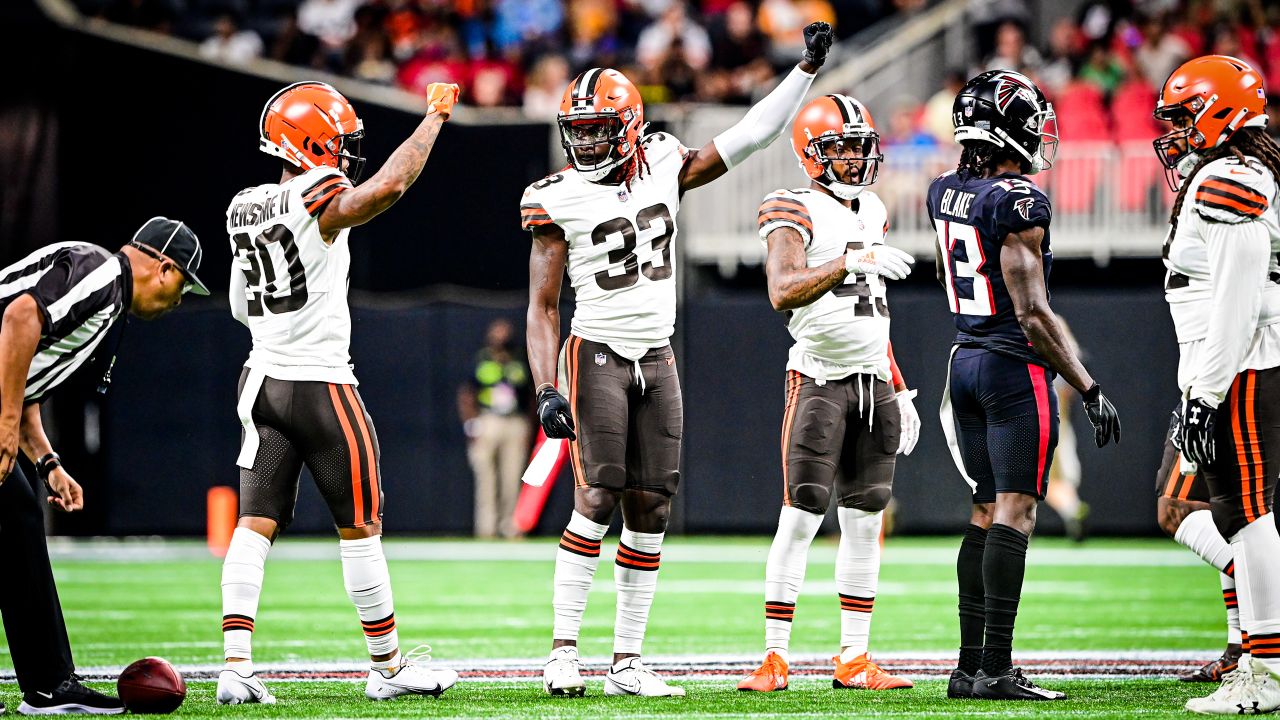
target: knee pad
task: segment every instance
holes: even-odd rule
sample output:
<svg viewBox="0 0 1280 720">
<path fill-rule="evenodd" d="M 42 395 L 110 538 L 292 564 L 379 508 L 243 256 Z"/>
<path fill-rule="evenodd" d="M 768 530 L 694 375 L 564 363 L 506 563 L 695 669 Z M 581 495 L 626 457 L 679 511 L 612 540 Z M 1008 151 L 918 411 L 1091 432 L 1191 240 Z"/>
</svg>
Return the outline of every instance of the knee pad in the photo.
<svg viewBox="0 0 1280 720">
<path fill-rule="evenodd" d="M 596 476 L 587 478 L 588 484 L 594 485 L 613 490 L 622 490 L 626 485 L 626 468 L 621 464 L 603 463 L 596 466 Z"/>
<path fill-rule="evenodd" d="M 830 503 L 831 489 L 823 485 L 810 483 L 795 484 L 789 501 L 792 506 L 811 513 L 823 515 Z"/>
<path fill-rule="evenodd" d="M 856 494 L 843 506 L 868 512 L 879 512 L 886 508 L 892 498 L 892 491 L 890 487 L 873 487 Z"/>
</svg>

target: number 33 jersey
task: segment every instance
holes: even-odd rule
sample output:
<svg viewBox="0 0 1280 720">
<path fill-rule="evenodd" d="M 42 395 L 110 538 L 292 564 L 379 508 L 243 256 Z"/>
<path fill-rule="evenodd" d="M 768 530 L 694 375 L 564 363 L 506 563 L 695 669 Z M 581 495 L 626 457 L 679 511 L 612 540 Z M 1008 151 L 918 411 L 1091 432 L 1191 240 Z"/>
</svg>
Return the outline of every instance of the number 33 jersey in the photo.
<svg viewBox="0 0 1280 720">
<path fill-rule="evenodd" d="M 246 189 L 235 196 L 226 214 L 233 258 L 231 289 L 233 313 L 240 306 L 252 335 L 252 348 L 246 367 L 259 369 L 267 376 L 282 380 L 356 384 L 349 357 L 351 325 L 347 300 L 350 262 L 349 229 L 339 231 L 331 244 L 323 242 L 317 218 L 337 195 L 353 187 L 347 177 L 335 168 L 319 167 L 279 184 L 266 184 Z"/>
<path fill-rule="evenodd" d="M 795 342 L 789 354 L 788 368 L 820 381 L 838 380 L 855 373 L 873 374 L 885 381 L 891 379 L 887 355 L 890 324 L 885 284 L 877 275 L 850 274 L 845 281 L 810 304 L 788 312 L 788 329 Z M 775 191 L 766 196 L 759 209 L 758 224 L 760 237 L 767 247 L 769 234 L 784 227 L 797 231 L 803 241 L 807 267 L 817 267 L 844 256 L 846 252 L 884 244 L 888 228 L 886 207 L 873 192 L 865 190 L 848 207 L 825 193 L 809 189 Z"/>
<path fill-rule="evenodd" d="M 625 357 L 637 358 L 647 349 L 666 346 L 673 332 L 676 308 L 673 245 L 677 230 L 675 220 L 680 204 L 679 177 L 689 151 L 670 135 L 658 132 L 643 141 L 646 166 L 640 176 L 628 184 L 612 185 L 589 182 L 570 168 L 528 186 L 521 201 L 522 228 L 531 230 L 540 225 L 556 224 L 563 230 L 568 246 L 567 271 L 576 295 L 576 306 L 571 326 L 573 334 L 590 341 L 604 343 Z"/>
<path fill-rule="evenodd" d="M 1049 227 L 1053 212 L 1047 196 L 1033 183 L 1020 175 L 1008 173 L 986 178 L 950 172 L 935 179 L 928 190 L 927 208 L 935 229 L 948 299 L 958 332 L 955 344 L 970 347 L 979 347 L 1020 360 L 1047 367 L 1047 362 L 1035 352 L 1016 318 L 1012 300 L 1002 274 L 1001 249 L 1007 236 L 1039 226 L 1045 230 L 1040 249 L 1045 283 L 1047 287 L 1052 261 Z"/>
</svg>

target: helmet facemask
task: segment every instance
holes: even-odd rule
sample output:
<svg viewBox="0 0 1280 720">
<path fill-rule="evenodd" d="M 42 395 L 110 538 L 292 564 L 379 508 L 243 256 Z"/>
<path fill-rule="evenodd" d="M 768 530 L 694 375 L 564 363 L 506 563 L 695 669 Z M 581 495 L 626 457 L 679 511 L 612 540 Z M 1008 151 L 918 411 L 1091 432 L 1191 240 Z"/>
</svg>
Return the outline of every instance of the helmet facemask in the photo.
<svg viewBox="0 0 1280 720">
<path fill-rule="evenodd" d="M 561 117 L 558 121 L 562 147 L 570 164 L 589 181 L 596 182 L 602 180 L 632 157 L 637 149 L 626 141 L 627 126 L 615 111 L 596 113 L 576 113 L 568 117 Z"/>
<path fill-rule="evenodd" d="M 1180 186 L 1186 174 L 1194 165 L 1197 158 L 1195 150 L 1204 146 L 1206 137 L 1195 128 L 1196 118 L 1206 110 L 1207 106 L 1199 96 L 1194 96 L 1185 102 L 1173 105 L 1161 106 L 1153 113 L 1155 118 L 1173 124 L 1173 129 L 1153 140 L 1153 147 L 1164 168 L 1165 178 L 1170 190 L 1176 192 Z"/>
<path fill-rule="evenodd" d="M 1056 112 L 1051 103 L 1046 103 L 1044 109 L 1034 114 L 1026 121 L 1024 129 L 1028 135 L 1027 142 L 1021 142 L 1012 137 L 1001 128 L 996 128 L 994 134 L 1003 141 L 1002 145 L 1013 149 L 1026 160 L 1028 167 L 1027 175 L 1033 175 L 1051 168 L 1057 152 L 1059 141 Z"/>
<path fill-rule="evenodd" d="M 822 173 L 814 179 L 842 200 L 853 200 L 865 187 L 875 183 L 884 157 L 880 150 L 878 133 L 870 127 L 852 128 L 846 126 L 845 132 L 838 134 L 827 134 L 811 139 L 805 153 L 822 167 Z M 843 173 L 838 170 L 852 171 Z"/>
<path fill-rule="evenodd" d="M 367 159 L 361 155 L 361 148 L 364 132 L 361 122 L 356 131 L 341 136 L 326 143 L 326 147 L 338 160 L 338 169 L 344 173 L 354 185 L 360 181 Z"/>
</svg>

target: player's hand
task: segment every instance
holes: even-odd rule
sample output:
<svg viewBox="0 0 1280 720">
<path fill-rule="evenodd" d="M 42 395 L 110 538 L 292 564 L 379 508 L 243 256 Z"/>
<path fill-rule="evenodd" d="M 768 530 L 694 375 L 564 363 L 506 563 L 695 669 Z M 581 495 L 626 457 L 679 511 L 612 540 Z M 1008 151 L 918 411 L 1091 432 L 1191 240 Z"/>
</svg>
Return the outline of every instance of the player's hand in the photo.
<svg viewBox="0 0 1280 720">
<path fill-rule="evenodd" d="M 51 494 L 48 500 L 49 504 L 64 512 L 74 512 L 83 509 L 83 495 L 81 486 L 67 473 L 63 467 L 57 466 L 50 471 L 45 480 L 47 488 Z"/>
<path fill-rule="evenodd" d="M 15 468 L 19 451 L 20 423 L 20 418 L 15 418 L 11 421 L 5 418 L 0 418 L 0 484 L 5 481 Z"/>
<path fill-rule="evenodd" d="M 901 424 L 900 442 L 897 453 L 906 455 L 910 455 L 918 441 L 921 429 L 921 419 L 912 402 L 917 393 L 915 390 L 904 391 L 897 393 L 896 398 L 900 412 Z"/>
<path fill-rule="evenodd" d="M 447 121 L 450 117 L 454 106 L 459 97 L 460 89 L 457 84 L 447 83 L 432 83 L 425 89 L 429 107 L 427 114 L 440 114 L 443 120 Z"/>
<path fill-rule="evenodd" d="M 1179 434 L 1183 455 L 1198 466 L 1205 467 L 1213 463 L 1215 455 L 1214 428 L 1217 410 L 1202 399 L 1184 399 Z"/>
<path fill-rule="evenodd" d="M 886 279 L 897 280 L 903 279 L 911 272 L 914 259 L 911 255 L 901 250 L 885 245 L 874 245 L 863 250 L 847 250 L 845 258 L 846 269 L 849 274 L 876 274 Z"/>
<path fill-rule="evenodd" d="M 1083 395 L 1084 406 L 1089 420 L 1094 428 L 1096 445 L 1100 448 L 1108 444 L 1112 439 L 1119 445 L 1121 434 L 1121 425 L 1117 410 L 1111 402 L 1103 395 L 1099 384 L 1095 383 Z"/>
<path fill-rule="evenodd" d="M 1169 430 L 1169 440 L 1176 450 L 1182 452 L 1181 424 L 1182 422 L 1182 406 L 1180 404 L 1173 409 L 1171 416 Z"/>
<path fill-rule="evenodd" d="M 546 386 L 538 394 L 538 402 L 537 409 L 540 422 L 545 433 L 548 438 L 566 438 L 570 440 L 576 440 L 575 427 L 569 404 L 565 398 L 552 387 Z"/>
<path fill-rule="evenodd" d="M 825 22 L 819 21 L 810 24 L 804 28 L 803 35 L 806 47 L 803 57 L 803 61 L 808 64 L 815 70 L 823 65 L 826 59 L 833 40 L 833 31 L 831 25 Z"/>
</svg>

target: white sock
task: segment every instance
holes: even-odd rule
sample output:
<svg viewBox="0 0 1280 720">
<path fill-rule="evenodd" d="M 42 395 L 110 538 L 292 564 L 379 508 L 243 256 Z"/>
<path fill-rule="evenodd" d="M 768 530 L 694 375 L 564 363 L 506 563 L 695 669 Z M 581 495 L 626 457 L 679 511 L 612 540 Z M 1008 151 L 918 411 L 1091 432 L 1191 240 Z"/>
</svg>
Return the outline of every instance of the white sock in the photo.
<svg viewBox="0 0 1280 720">
<path fill-rule="evenodd" d="M 575 511 L 562 537 L 557 554 L 554 579 L 553 609 L 554 613 L 553 640 L 577 640 L 586 606 L 589 590 L 599 562 L 600 542 L 609 527 L 594 522 Z"/>
<path fill-rule="evenodd" d="M 395 654 L 398 648 L 398 635 L 395 624 L 393 598 L 390 576 L 380 536 L 375 535 L 367 538 L 339 541 L 345 588 L 358 613 L 364 633 L 369 654 L 373 656 Z M 399 667 L 385 662 L 379 664 L 389 667 Z"/>
<path fill-rule="evenodd" d="M 1273 674 L 1280 675 L 1280 536 L 1277 532 L 1273 513 L 1268 512 L 1247 525 L 1233 538 L 1232 547 L 1236 554 L 1236 572 L 1237 590 L 1243 618 L 1248 618 L 1248 625 L 1243 629 L 1248 630 L 1252 656 L 1264 665 Z"/>
<path fill-rule="evenodd" d="M 1190 549 L 1205 561 L 1221 572 L 1225 570 L 1233 558 L 1232 548 L 1218 530 L 1210 510 L 1196 510 L 1187 515 L 1179 526 L 1174 536 L 1175 541 Z"/>
<path fill-rule="evenodd" d="M 615 627 L 614 653 L 640 654 L 657 583 L 661 548 L 665 533 L 639 533 L 624 527 L 616 555 L 615 572 L 615 584 L 617 593 Z"/>
<path fill-rule="evenodd" d="M 841 530 L 841 537 L 837 555 L 835 577 L 841 608 L 841 661 L 847 662 L 867 652 L 873 605 L 877 589 L 881 555 L 880 538 L 882 523 L 882 513 L 839 507 L 837 512 Z"/>
<path fill-rule="evenodd" d="M 1241 626 L 1236 584 L 1234 576 L 1234 562 L 1228 565 L 1227 571 L 1219 574 L 1227 616 L 1227 644 L 1241 644 Z"/>
<path fill-rule="evenodd" d="M 1243 567 L 1248 562 L 1242 554 L 1234 563 L 1234 576 L 1236 584 L 1239 617 L 1241 626 L 1242 646 L 1242 656 L 1238 666 L 1243 669 L 1252 669 L 1250 634 L 1253 629 L 1251 607 L 1247 591 L 1248 583 Z M 1235 542 L 1239 537 L 1239 533 L 1232 538 L 1233 548 L 1237 546 Z"/>
<path fill-rule="evenodd" d="M 223 563 L 221 583 L 223 608 L 224 658 L 252 659 L 252 635 L 262 587 L 265 561 L 271 547 L 269 539 L 247 528 L 236 527 Z"/>
<path fill-rule="evenodd" d="M 789 661 L 788 651 L 795 606 L 806 572 L 808 550 L 822 523 L 823 516 L 790 506 L 781 508 L 777 530 L 769 552 L 765 574 L 765 637 L 766 653 L 777 652 L 784 661 Z"/>
</svg>

